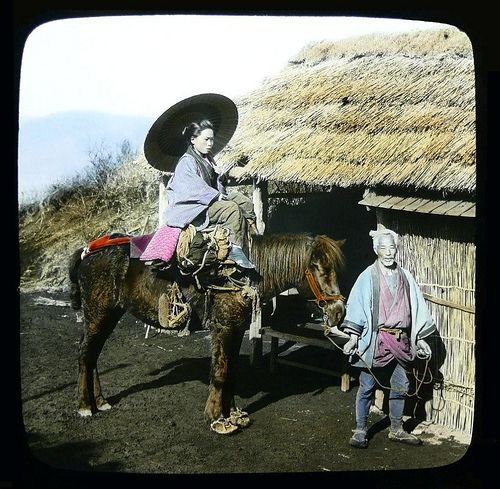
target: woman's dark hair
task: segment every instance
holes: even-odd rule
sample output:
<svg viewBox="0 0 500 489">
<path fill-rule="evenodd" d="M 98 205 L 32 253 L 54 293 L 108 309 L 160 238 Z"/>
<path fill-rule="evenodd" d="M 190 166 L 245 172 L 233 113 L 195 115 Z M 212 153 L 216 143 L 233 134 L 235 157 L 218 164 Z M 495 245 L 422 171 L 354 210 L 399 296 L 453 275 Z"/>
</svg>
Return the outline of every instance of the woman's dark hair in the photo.
<svg viewBox="0 0 500 489">
<path fill-rule="evenodd" d="M 190 142 L 192 137 L 196 137 L 205 129 L 210 129 L 214 130 L 213 124 L 209 120 L 205 119 L 198 123 L 196 122 L 192 122 L 187 126 L 183 129 L 182 134 L 186 141 Z"/>
</svg>

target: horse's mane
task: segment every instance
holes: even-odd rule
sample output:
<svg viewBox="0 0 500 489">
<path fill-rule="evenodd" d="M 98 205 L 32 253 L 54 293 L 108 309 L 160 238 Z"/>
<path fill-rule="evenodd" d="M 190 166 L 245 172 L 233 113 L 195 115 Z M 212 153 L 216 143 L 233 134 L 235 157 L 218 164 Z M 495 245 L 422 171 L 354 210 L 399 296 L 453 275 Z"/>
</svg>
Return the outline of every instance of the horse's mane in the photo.
<svg viewBox="0 0 500 489">
<path fill-rule="evenodd" d="M 264 295 L 274 295 L 293 286 L 303 280 L 305 270 L 310 262 L 312 252 L 325 254 L 325 258 L 337 270 L 343 266 L 344 258 L 341 250 L 334 240 L 324 235 L 316 236 L 306 233 L 298 234 L 276 234 L 252 236 L 251 259 L 255 265 L 256 269 L 263 278 L 260 287 Z"/>
<path fill-rule="evenodd" d="M 325 235 L 317 235 L 316 238 L 316 244 L 315 248 L 317 253 L 323 254 L 326 260 L 331 263 L 333 267 L 337 272 L 343 270 L 345 267 L 345 259 L 344 255 L 340 246 L 336 241 L 329 237 Z"/>
</svg>

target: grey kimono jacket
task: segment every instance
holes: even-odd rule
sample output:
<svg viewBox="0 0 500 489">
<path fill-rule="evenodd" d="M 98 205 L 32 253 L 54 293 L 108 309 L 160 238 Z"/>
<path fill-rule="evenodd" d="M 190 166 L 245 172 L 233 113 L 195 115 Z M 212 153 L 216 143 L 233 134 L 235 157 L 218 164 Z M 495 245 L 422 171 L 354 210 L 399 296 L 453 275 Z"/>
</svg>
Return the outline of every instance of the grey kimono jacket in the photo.
<svg viewBox="0 0 500 489">
<path fill-rule="evenodd" d="M 167 185 L 167 194 L 168 204 L 165 209 L 164 222 L 171 227 L 183 228 L 190 224 L 195 225 L 200 230 L 205 228 L 208 224 L 207 210 L 210 204 L 219 198 L 220 193 L 226 194 L 226 190 L 214 168 L 207 162 L 203 161 L 199 156 L 195 155 L 193 150 L 189 148 L 179 161 L 174 172 Z"/>
</svg>

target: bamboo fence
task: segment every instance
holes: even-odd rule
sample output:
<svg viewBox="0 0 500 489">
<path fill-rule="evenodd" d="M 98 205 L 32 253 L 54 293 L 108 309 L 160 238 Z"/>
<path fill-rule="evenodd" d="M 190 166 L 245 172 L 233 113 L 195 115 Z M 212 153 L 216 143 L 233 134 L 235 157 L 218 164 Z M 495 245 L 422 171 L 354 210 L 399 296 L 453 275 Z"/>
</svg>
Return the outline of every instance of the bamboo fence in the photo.
<svg viewBox="0 0 500 489">
<path fill-rule="evenodd" d="M 470 229 L 466 222 L 457 221 L 435 226 L 428 222 L 425 228 L 417 221 L 411 220 L 406 222 L 393 220 L 384 225 L 397 231 L 402 236 L 398 253 L 400 264 L 412 273 L 422 289 L 430 311 L 436 323 L 445 351 L 443 358 L 436 358 L 432 360 L 441 363 L 440 371 L 443 377 L 443 383 L 434 389 L 432 418 L 434 422 L 470 435 L 473 428 L 475 393 L 475 348 L 476 340 L 475 317 L 475 267 L 476 247 L 472 240 L 464 239 L 464 230 Z"/>
</svg>

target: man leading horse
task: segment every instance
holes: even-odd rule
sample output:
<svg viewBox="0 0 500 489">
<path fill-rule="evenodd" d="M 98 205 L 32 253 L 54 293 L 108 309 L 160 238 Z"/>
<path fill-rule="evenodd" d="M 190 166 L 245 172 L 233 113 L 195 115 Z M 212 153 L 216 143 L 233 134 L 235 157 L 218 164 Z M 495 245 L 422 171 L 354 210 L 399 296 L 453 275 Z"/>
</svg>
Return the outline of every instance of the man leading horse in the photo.
<svg viewBox="0 0 500 489">
<path fill-rule="evenodd" d="M 431 349 L 425 340 L 436 331 L 436 325 L 428 310 L 426 303 L 417 283 L 409 271 L 399 266 L 395 260 L 399 240 L 399 236 L 393 231 L 381 226 L 377 230 L 369 232 L 373 242 L 373 249 L 377 257 L 376 261 L 360 274 L 351 291 L 346 306 L 346 315 L 339 329 L 351 336 L 343 348 L 345 354 L 349 355 L 353 366 L 360 368 L 359 379 L 359 386 L 356 397 L 356 425 L 349 445 L 358 448 L 368 447 L 367 428 L 368 416 L 376 389 L 381 387 L 384 381 L 390 382 L 389 405 L 389 416 L 391 424 L 388 436 L 390 440 L 412 445 L 420 445 L 422 440 L 404 430 L 402 420 L 405 401 L 410 383 L 407 374 L 417 357 L 430 359 Z"/>
</svg>

